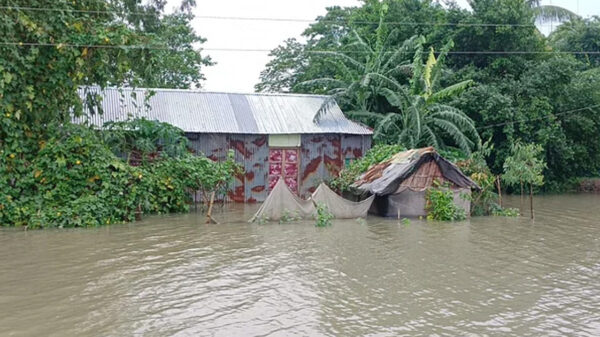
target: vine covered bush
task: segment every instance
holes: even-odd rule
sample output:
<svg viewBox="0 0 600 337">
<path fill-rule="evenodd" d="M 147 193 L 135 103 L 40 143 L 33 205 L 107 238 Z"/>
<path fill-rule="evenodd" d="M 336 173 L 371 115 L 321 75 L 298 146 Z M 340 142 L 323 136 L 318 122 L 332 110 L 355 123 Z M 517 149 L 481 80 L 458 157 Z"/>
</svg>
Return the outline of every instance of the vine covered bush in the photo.
<svg viewBox="0 0 600 337">
<path fill-rule="evenodd" d="M 137 206 L 143 193 L 140 183 L 144 176 L 141 170 L 127 165 L 116 157 L 100 140 L 94 131 L 85 127 L 67 124 L 61 127 L 54 127 L 48 131 L 49 139 L 39 141 L 38 148 L 14 155 L 6 143 L 1 148 L 3 164 L 0 168 L 0 188 L 3 192 L 0 196 L 0 224 L 35 228 L 52 226 L 59 227 L 93 226 L 133 220 Z"/>
<path fill-rule="evenodd" d="M 167 123 L 141 118 L 130 120 L 113 122 L 115 121 L 108 122 L 103 125 L 104 132 L 101 133 L 104 141 L 116 155 L 126 155 L 128 164 L 134 159 L 143 163 L 158 156 L 170 158 L 177 158 L 181 157 L 187 153 L 187 149 L 188 141 L 184 134 L 183 130 Z"/>
<path fill-rule="evenodd" d="M 351 186 L 357 179 L 360 175 L 368 170 L 370 166 L 377 164 L 390 158 L 397 153 L 406 149 L 402 145 L 396 144 L 391 145 L 383 144 L 379 144 L 374 146 L 361 158 L 353 161 L 339 173 L 338 177 L 334 178 L 329 184 L 331 188 L 343 192 L 351 190 Z"/>
<path fill-rule="evenodd" d="M 55 126 L 47 128 L 46 133 L 49 137 L 38 141 L 35 147 L 16 149 L 7 142 L 0 142 L 0 189 L 5 192 L 0 195 L 0 226 L 25 226 L 29 228 L 58 227 L 85 227 L 133 221 L 138 213 L 188 212 L 192 192 L 199 190 L 206 194 L 226 188 L 240 168 L 234 161 L 232 151 L 224 162 L 215 162 L 203 156 L 195 156 L 187 152 L 178 158 L 162 156 L 151 162 L 146 162 L 136 168 L 115 155 L 102 139 L 102 134 L 87 127 L 68 123 L 59 127 Z"/>
</svg>

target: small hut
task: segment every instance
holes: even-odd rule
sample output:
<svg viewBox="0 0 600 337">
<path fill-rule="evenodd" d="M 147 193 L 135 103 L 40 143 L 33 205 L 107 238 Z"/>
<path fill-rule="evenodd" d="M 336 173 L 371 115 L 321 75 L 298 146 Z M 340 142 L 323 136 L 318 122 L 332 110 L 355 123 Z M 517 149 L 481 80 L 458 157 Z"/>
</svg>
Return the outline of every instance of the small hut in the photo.
<svg viewBox="0 0 600 337">
<path fill-rule="evenodd" d="M 417 217 L 426 215 L 426 190 L 431 187 L 436 180 L 442 183 L 447 183 L 454 194 L 454 201 L 456 205 L 465 209 L 466 214 L 470 214 L 470 199 L 464 195 L 470 195 L 472 189 L 478 190 L 479 186 L 468 177 L 460 171 L 460 169 L 437 153 L 433 147 L 414 149 L 398 153 L 390 159 L 373 166 L 352 185 L 360 191 L 375 195 L 375 200 L 371 208 L 371 212 L 382 216 Z"/>
</svg>

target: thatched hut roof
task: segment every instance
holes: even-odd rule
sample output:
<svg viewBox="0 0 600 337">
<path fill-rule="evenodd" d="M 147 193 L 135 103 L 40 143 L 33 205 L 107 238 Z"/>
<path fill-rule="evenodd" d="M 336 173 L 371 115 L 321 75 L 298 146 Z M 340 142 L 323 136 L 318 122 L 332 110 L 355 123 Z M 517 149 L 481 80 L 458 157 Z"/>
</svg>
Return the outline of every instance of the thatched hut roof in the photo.
<svg viewBox="0 0 600 337">
<path fill-rule="evenodd" d="M 422 190 L 431 186 L 434 180 L 446 181 L 458 188 L 470 188 L 480 190 L 479 186 L 462 172 L 458 167 L 437 153 L 433 147 L 428 147 L 400 152 L 389 159 L 373 166 L 358 179 L 353 185 L 359 190 L 365 192 L 369 192 L 376 195 L 387 195 L 395 193 L 401 186 L 416 190 Z"/>
</svg>

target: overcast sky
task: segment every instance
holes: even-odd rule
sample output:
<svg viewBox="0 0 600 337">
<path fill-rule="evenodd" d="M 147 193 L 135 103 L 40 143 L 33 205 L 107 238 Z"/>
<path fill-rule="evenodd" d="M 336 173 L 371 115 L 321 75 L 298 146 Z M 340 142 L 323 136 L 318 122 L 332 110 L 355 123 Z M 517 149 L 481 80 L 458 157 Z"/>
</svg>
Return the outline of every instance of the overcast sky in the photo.
<svg viewBox="0 0 600 337">
<path fill-rule="evenodd" d="M 273 49 L 286 39 L 292 37 L 298 37 L 309 23 L 303 22 L 242 21 L 234 20 L 220 20 L 201 18 L 196 18 L 193 22 L 194 29 L 208 41 L 202 46 L 208 51 L 203 52 L 210 55 L 217 65 L 203 69 L 207 80 L 204 84 L 204 89 L 210 91 L 245 92 L 254 92 L 253 85 L 258 82 L 259 74 L 269 60 L 268 52 L 249 52 L 217 51 L 209 50 L 214 48 L 269 49 Z M 283 18 L 306 19 L 311 20 L 318 16 L 326 13 L 325 7 L 337 5 L 342 6 L 354 6 L 360 3 L 356 0 L 197 0 L 197 7 L 194 12 L 198 16 L 216 16 L 239 17 Z M 585 17 L 600 14 L 600 0 L 544 0 L 542 4 L 551 4 L 561 6 L 576 12 Z M 459 5 L 467 7 L 467 0 L 458 0 Z M 177 4 L 179 0 L 170 0 L 169 4 Z"/>
</svg>

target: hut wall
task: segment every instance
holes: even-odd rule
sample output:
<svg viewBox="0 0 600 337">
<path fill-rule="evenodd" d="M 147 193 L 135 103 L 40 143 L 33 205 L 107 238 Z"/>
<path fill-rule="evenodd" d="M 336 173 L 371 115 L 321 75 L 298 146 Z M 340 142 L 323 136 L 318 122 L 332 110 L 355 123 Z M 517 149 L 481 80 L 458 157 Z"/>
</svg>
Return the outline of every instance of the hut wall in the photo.
<svg viewBox="0 0 600 337">
<path fill-rule="evenodd" d="M 197 154 L 201 153 L 214 160 L 225 160 L 228 149 L 233 149 L 236 161 L 243 164 L 245 173 L 236 177 L 232 187 L 227 196 L 225 201 L 243 202 L 251 203 L 264 201 L 268 193 L 268 159 L 269 151 L 267 135 L 217 134 L 186 134 L 190 142 L 190 146 Z M 348 160 L 359 158 L 371 147 L 371 136 L 327 134 L 308 134 L 301 137 L 299 194 L 303 197 L 309 196 L 321 181 L 330 179 L 335 176 Z"/>
<path fill-rule="evenodd" d="M 425 209 L 426 205 L 426 190 L 413 190 L 405 188 L 394 194 L 386 196 L 377 196 L 371 208 L 370 212 L 383 216 L 390 217 L 424 217 L 428 214 Z M 455 205 L 464 209 L 467 216 L 470 214 L 470 200 L 464 196 L 472 194 L 469 188 L 452 188 L 454 201 Z"/>
</svg>

